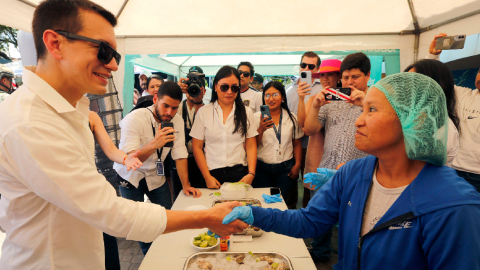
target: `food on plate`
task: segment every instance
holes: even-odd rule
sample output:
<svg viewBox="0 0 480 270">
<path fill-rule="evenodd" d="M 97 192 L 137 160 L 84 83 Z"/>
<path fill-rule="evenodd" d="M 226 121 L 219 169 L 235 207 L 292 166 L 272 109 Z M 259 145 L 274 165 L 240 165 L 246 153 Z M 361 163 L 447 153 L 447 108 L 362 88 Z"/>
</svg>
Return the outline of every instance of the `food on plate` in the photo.
<svg viewBox="0 0 480 270">
<path fill-rule="evenodd" d="M 199 269 L 212 270 L 213 266 L 210 262 L 204 261 L 197 261 L 198 267 Z"/>
<path fill-rule="evenodd" d="M 247 253 L 236 253 L 225 255 L 227 254 L 223 253 L 199 255 L 190 261 L 193 263 L 189 265 L 188 270 L 220 270 L 235 269 L 242 270 L 246 269 L 265 270 L 291 270 L 285 256 L 273 253 L 257 253 L 257 255 L 251 252 Z"/>
<path fill-rule="evenodd" d="M 195 246 L 203 248 L 215 246 L 217 243 L 217 239 L 215 238 L 215 234 L 213 233 L 209 235 L 208 232 L 204 232 L 206 233 L 202 233 L 197 236 L 193 238 L 193 243 Z"/>
</svg>

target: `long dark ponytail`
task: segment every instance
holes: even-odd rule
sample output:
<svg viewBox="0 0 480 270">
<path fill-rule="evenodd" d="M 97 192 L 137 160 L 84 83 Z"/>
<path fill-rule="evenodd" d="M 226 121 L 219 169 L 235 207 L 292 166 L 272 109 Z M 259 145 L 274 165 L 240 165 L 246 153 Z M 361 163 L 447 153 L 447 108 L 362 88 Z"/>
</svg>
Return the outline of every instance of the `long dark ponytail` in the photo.
<svg viewBox="0 0 480 270">
<path fill-rule="evenodd" d="M 297 120 L 294 118 L 287 105 L 287 97 L 284 85 L 281 83 L 277 81 L 270 81 L 265 85 L 262 97 L 263 105 L 265 105 L 265 93 L 268 89 L 272 87 L 279 91 L 283 99 L 281 103 L 281 108 L 286 110 L 293 124 L 293 133 L 292 138 L 295 138 L 295 133 L 299 127 Z"/>
<path fill-rule="evenodd" d="M 246 137 L 248 127 L 247 126 L 247 121 L 246 110 L 241 98 L 240 92 L 238 92 L 234 102 L 235 102 L 234 120 L 235 126 L 233 133 L 237 132 L 241 133 L 243 137 Z M 219 81 L 224 78 L 229 77 L 233 75 L 237 78 L 240 86 L 240 76 L 238 72 L 234 67 L 228 66 L 224 66 L 220 68 L 215 76 L 213 83 L 213 89 L 212 93 L 211 104 L 218 100 L 218 96 L 216 92 L 216 87 Z"/>
</svg>

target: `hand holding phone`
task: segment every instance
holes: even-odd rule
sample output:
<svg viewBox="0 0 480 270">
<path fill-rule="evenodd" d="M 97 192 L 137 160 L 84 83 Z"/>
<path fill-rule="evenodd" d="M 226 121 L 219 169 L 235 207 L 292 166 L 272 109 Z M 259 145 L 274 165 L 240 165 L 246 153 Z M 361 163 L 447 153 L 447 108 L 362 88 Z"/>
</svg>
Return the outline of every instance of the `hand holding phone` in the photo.
<svg viewBox="0 0 480 270">
<path fill-rule="evenodd" d="M 350 100 L 351 90 L 352 92 L 351 88 L 328 88 L 325 90 L 329 93 L 326 95 L 325 94 L 325 99 L 329 101 L 333 101 Z"/>
<path fill-rule="evenodd" d="M 173 146 L 173 142 L 175 139 L 175 137 L 174 132 L 175 134 L 174 128 L 173 130 L 174 124 L 171 122 L 165 122 L 165 121 L 161 123 L 161 131 L 157 134 L 159 134 L 161 138 L 161 142 L 165 142 L 165 144 L 161 147 L 168 147 L 172 148 Z M 171 128 L 171 131 L 167 130 L 168 134 L 164 129 L 166 128 Z"/>
<path fill-rule="evenodd" d="M 464 47 L 465 42 L 466 38 L 466 35 L 458 35 L 454 36 L 448 36 L 440 37 L 436 39 L 436 44 L 435 48 L 437 51 L 440 50 L 444 50 L 463 49 Z"/>
<path fill-rule="evenodd" d="M 304 82 L 310 85 L 311 83 L 312 85 L 312 75 L 311 71 L 302 71 L 300 75 L 300 82 Z"/>
</svg>

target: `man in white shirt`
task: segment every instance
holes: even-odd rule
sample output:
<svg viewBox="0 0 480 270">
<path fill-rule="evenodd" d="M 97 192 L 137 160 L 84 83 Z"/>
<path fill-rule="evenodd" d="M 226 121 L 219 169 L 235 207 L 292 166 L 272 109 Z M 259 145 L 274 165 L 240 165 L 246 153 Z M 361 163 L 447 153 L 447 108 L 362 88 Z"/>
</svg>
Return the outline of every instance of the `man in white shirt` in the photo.
<svg viewBox="0 0 480 270">
<path fill-rule="evenodd" d="M 23 85 L 19 91 L 4 101 L 0 107 L 0 114 L 10 116 L 0 118 L 0 209 L 0 225 L 6 232 L 0 260 L 0 269 L 105 269 L 102 231 L 113 236 L 148 242 L 152 241 L 162 234 L 183 229 L 208 227 L 219 235 L 227 235 L 247 227 L 245 223 L 236 221 L 237 225 L 226 227 L 220 223 L 234 205 L 229 204 L 198 212 L 169 211 L 158 205 L 127 200 L 116 196 L 116 192 L 96 169 L 94 157 L 94 140 L 88 124 L 88 100 L 84 95 L 89 93 L 102 95 L 106 93 L 107 78 L 117 69 L 120 58 L 115 50 L 116 42 L 113 28 L 116 24 L 115 16 L 98 5 L 86 0 L 67 1 L 47 0 L 39 4 L 35 11 L 32 24 L 38 62 L 37 67 L 25 67 L 23 74 Z"/>
<path fill-rule="evenodd" d="M 480 68 L 475 79 L 475 83 L 476 89 L 472 89 L 455 85 L 455 93 L 457 101 L 456 108 L 460 121 L 460 136 L 458 153 L 452 163 L 452 167 L 457 170 L 458 175 L 463 178 L 475 187 L 480 193 Z M 439 60 L 439 56 L 442 51 L 435 48 L 437 38 L 447 36 L 444 32 L 435 36 L 429 47 L 429 53 L 426 58 Z"/>
<path fill-rule="evenodd" d="M 182 96 L 182 90 L 177 84 L 171 81 L 167 81 L 160 86 L 153 99 L 154 105 L 146 108 L 140 108 L 130 113 L 120 122 L 121 134 L 119 149 L 128 154 L 138 151 L 138 157 L 144 164 L 138 169 L 128 171 L 126 165 L 115 163 L 114 168 L 118 174 L 117 178 L 122 197 L 136 201 L 144 201 L 145 195 L 154 203 L 170 209 L 172 205 L 169 186 L 166 182 L 164 162 L 170 151 L 177 167 L 178 167 L 181 184 L 186 195 L 192 194 L 195 198 L 201 196 L 201 192 L 191 187 L 188 178 L 187 151 L 184 140 L 185 136 L 183 122 L 180 116 L 176 115 Z M 147 253 L 151 243 L 140 242 L 143 253 Z M 167 122 L 173 123 L 174 128 L 168 127 L 162 128 L 162 124 Z M 173 143 L 170 147 L 169 143 Z"/>
<path fill-rule="evenodd" d="M 0 103 L 7 97 L 9 96 L 13 88 L 13 81 L 15 77 L 13 72 L 11 69 L 4 65 L 0 65 Z"/>
<path fill-rule="evenodd" d="M 253 80 L 254 74 L 254 69 L 253 65 L 249 62 L 241 62 L 237 68 L 240 74 L 241 84 L 240 94 L 243 102 L 245 106 L 251 108 L 253 113 L 260 111 L 260 106 L 263 105 L 262 94 L 261 92 L 249 86 Z"/>
<path fill-rule="evenodd" d="M 147 70 L 143 70 L 140 74 L 138 78 L 139 80 L 140 89 L 142 90 L 142 96 L 149 95 L 148 90 L 147 92 L 148 83 L 148 79 L 152 76 L 151 72 Z"/>
</svg>

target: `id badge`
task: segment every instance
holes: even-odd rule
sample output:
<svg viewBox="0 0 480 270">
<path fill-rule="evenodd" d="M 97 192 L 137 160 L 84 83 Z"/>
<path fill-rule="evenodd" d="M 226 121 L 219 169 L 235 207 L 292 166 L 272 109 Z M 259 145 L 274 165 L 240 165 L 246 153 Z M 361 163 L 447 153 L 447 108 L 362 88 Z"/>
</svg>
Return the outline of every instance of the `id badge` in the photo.
<svg viewBox="0 0 480 270">
<path fill-rule="evenodd" d="M 278 149 L 277 147 L 276 153 L 277 161 L 279 162 L 283 162 L 283 150 L 279 147 Z"/>
<path fill-rule="evenodd" d="M 156 162 L 156 172 L 158 176 L 162 176 L 166 175 L 164 173 L 164 163 L 162 161 L 158 160 Z"/>
</svg>

